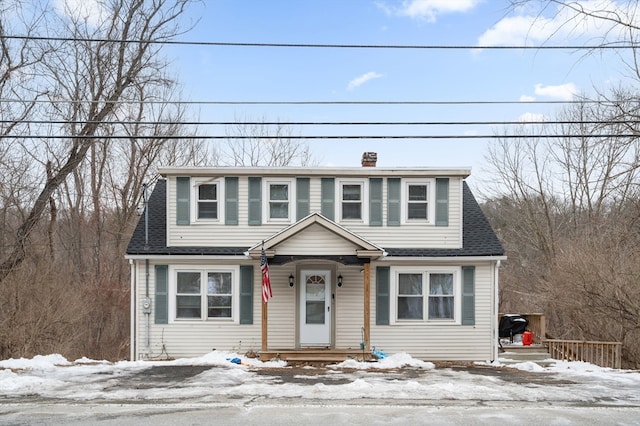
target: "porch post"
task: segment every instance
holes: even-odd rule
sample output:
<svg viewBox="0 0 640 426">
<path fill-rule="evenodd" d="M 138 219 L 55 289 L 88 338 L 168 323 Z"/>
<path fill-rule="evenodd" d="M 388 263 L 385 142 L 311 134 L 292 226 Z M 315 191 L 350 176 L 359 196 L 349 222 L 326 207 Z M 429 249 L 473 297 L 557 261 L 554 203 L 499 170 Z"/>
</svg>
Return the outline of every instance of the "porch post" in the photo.
<svg viewBox="0 0 640 426">
<path fill-rule="evenodd" d="M 363 309 L 364 315 L 363 322 L 364 320 L 364 340 L 365 348 L 367 352 L 370 350 L 370 296 L 371 292 L 370 287 L 370 263 L 364 263 L 364 272 L 363 283 L 364 289 L 363 293 L 364 303 Z"/>
<path fill-rule="evenodd" d="M 261 343 L 261 348 L 262 352 L 266 352 L 268 349 L 267 341 L 268 342 L 268 305 L 263 300 L 262 305 L 262 318 L 261 322 L 262 326 Z"/>
</svg>

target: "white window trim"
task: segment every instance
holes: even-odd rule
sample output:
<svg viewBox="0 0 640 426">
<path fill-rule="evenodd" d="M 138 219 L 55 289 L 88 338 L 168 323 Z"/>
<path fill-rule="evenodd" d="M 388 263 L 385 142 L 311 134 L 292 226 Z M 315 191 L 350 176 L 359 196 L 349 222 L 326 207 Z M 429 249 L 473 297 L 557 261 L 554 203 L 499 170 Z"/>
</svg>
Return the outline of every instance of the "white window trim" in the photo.
<svg viewBox="0 0 640 426">
<path fill-rule="evenodd" d="M 226 323 L 239 324 L 240 292 L 240 266 L 213 266 L 209 267 L 182 265 L 169 265 L 169 292 L 168 297 L 169 319 L 169 323 L 193 323 L 222 322 Z M 207 302 L 206 285 L 201 287 L 201 318 L 177 318 L 176 311 L 177 283 L 177 272 L 199 272 L 201 275 L 201 283 L 206 283 L 206 274 L 209 272 L 227 272 L 232 274 L 232 318 L 208 318 L 207 313 Z"/>
<path fill-rule="evenodd" d="M 443 266 L 431 267 L 390 267 L 390 274 L 391 281 L 390 286 L 390 306 L 389 319 L 391 325 L 414 325 L 418 324 L 441 325 L 461 325 L 461 319 L 462 300 L 461 293 L 461 267 L 447 267 Z M 411 274 L 423 274 L 423 319 L 419 320 L 399 320 L 397 317 L 398 290 L 399 274 Z M 429 281 L 428 277 L 430 273 L 448 273 L 453 274 L 454 319 L 428 319 Z"/>
<path fill-rule="evenodd" d="M 262 201 L 263 223 L 291 223 L 295 215 L 295 196 L 296 190 L 295 183 L 295 179 L 279 178 L 263 178 L 262 197 Z M 288 218 L 284 219 L 280 218 L 271 218 L 269 206 L 270 199 L 269 198 L 270 194 L 269 189 L 270 184 L 285 184 L 289 185 L 289 201 Z"/>
<path fill-rule="evenodd" d="M 435 178 L 414 179 L 409 179 L 403 179 L 401 189 L 401 223 L 409 225 L 413 224 L 417 224 L 422 226 L 426 224 L 435 224 Z M 408 219 L 409 189 L 409 185 L 427 185 L 427 204 L 428 202 L 427 213 L 428 217 L 427 220 L 419 219 Z"/>
<path fill-rule="evenodd" d="M 369 222 L 369 179 L 336 179 L 336 184 L 335 217 L 338 218 L 338 222 L 340 223 L 355 224 L 353 223 L 361 224 L 359 223 L 368 224 Z M 342 219 L 342 185 L 358 184 L 361 185 L 362 191 L 362 219 Z"/>
<path fill-rule="evenodd" d="M 224 213 L 225 193 L 224 178 L 192 178 L 190 202 L 190 206 L 191 224 L 225 223 Z M 202 219 L 198 218 L 198 187 L 203 184 L 217 184 L 218 208 L 218 219 Z"/>
</svg>

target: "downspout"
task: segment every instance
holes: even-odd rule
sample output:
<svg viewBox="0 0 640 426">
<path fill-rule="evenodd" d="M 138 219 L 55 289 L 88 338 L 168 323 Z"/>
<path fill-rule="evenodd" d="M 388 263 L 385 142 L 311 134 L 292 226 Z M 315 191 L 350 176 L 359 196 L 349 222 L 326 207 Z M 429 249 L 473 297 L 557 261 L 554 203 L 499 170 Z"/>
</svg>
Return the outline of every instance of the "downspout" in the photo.
<svg viewBox="0 0 640 426">
<path fill-rule="evenodd" d="M 150 348 L 150 314 L 151 312 L 150 307 L 149 284 L 149 278 L 150 270 L 149 259 L 148 256 L 145 260 L 145 299 L 143 302 L 143 309 L 146 319 L 146 347 Z M 143 185 L 144 211 L 145 217 L 144 216 L 145 226 L 145 244 L 144 248 L 148 253 L 149 247 L 148 215 L 148 186 L 145 182 Z"/>
<path fill-rule="evenodd" d="M 135 301 L 135 296 L 137 293 L 137 287 L 136 282 L 137 272 L 136 267 L 137 263 L 132 259 L 129 260 L 130 266 L 130 334 L 130 360 L 132 361 L 136 360 L 135 355 L 137 350 L 136 327 L 137 320 L 136 316 Z"/>
<path fill-rule="evenodd" d="M 492 330 L 493 336 L 492 343 L 492 359 L 494 362 L 498 361 L 499 351 L 498 352 L 499 342 L 498 329 L 499 285 L 499 270 L 501 265 L 501 261 L 497 260 L 495 264 L 494 273 L 494 283 L 493 287 L 494 295 L 494 299 L 492 317 L 491 324 L 492 322 Z"/>
</svg>

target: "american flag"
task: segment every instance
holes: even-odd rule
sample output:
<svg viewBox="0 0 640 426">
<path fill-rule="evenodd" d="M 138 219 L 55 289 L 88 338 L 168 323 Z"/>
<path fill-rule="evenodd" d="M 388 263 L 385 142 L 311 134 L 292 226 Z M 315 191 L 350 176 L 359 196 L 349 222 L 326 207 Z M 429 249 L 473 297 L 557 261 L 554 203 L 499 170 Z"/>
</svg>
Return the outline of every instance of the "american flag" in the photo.
<svg viewBox="0 0 640 426">
<path fill-rule="evenodd" d="M 261 252 L 261 261 L 260 265 L 262 276 L 262 294 L 263 302 L 267 303 L 272 296 L 272 292 L 269 273 L 269 269 L 265 252 L 264 247 Z"/>
</svg>

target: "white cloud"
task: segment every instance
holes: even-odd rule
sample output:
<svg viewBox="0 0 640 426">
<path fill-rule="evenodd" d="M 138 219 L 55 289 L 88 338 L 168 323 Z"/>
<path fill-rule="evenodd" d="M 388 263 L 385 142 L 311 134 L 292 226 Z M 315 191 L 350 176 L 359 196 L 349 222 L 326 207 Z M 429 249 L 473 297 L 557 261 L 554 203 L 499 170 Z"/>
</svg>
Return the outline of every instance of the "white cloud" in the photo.
<svg viewBox="0 0 640 426">
<path fill-rule="evenodd" d="M 572 83 L 568 83 L 561 85 L 550 85 L 546 86 L 542 84 L 536 84 L 535 86 L 534 93 L 539 96 L 544 96 L 546 97 L 568 101 L 572 100 L 579 92 L 578 88 Z"/>
<path fill-rule="evenodd" d="M 382 75 L 376 72 L 371 71 L 353 79 L 349 82 L 347 86 L 347 90 L 352 90 L 373 79 L 382 77 Z"/>
<path fill-rule="evenodd" d="M 379 1 L 375 4 L 387 14 L 395 14 L 408 17 L 425 19 L 430 22 L 434 22 L 439 15 L 450 13 L 462 13 L 467 12 L 479 4 L 483 0 L 404 0 L 401 7 L 395 8 Z"/>
<path fill-rule="evenodd" d="M 536 122 L 545 121 L 545 117 L 543 114 L 527 112 L 523 114 L 518 117 L 518 121 L 523 122 Z"/>
<path fill-rule="evenodd" d="M 101 2 L 97 0 L 54 0 L 53 5 L 55 11 L 60 15 L 66 16 L 71 19 L 83 21 L 92 27 L 98 27 L 105 19 L 108 14 Z"/>
<path fill-rule="evenodd" d="M 616 24 L 608 19 L 598 19 L 597 16 L 610 16 L 616 13 L 626 16 L 630 6 L 611 0 L 585 0 L 572 2 L 572 7 L 563 7 L 559 5 L 556 9 L 547 8 L 542 12 L 549 12 L 547 16 L 534 12 L 529 12 L 523 8 L 515 10 L 519 15 L 504 18 L 481 35 L 478 40 L 478 46 L 531 45 L 537 45 L 555 39 L 562 43 L 568 40 L 601 38 L 610 37 L 617 38 L 620 34 L 611 30 Z M 633 22 L 640 22 L 640 17 L 636 18 L 629 18 Z M 577 10 L 585 10 L 584 14 L 577 12 Z M 595 16 L 587 16 L 590 12 Z"/>
<path fill-rule="evenodd" d="M 533 102 L 537 99 L 535 97 L 527 95 L 521 95 L 519 100 L 521 101 L 519 102 Z"/>
</svg>

